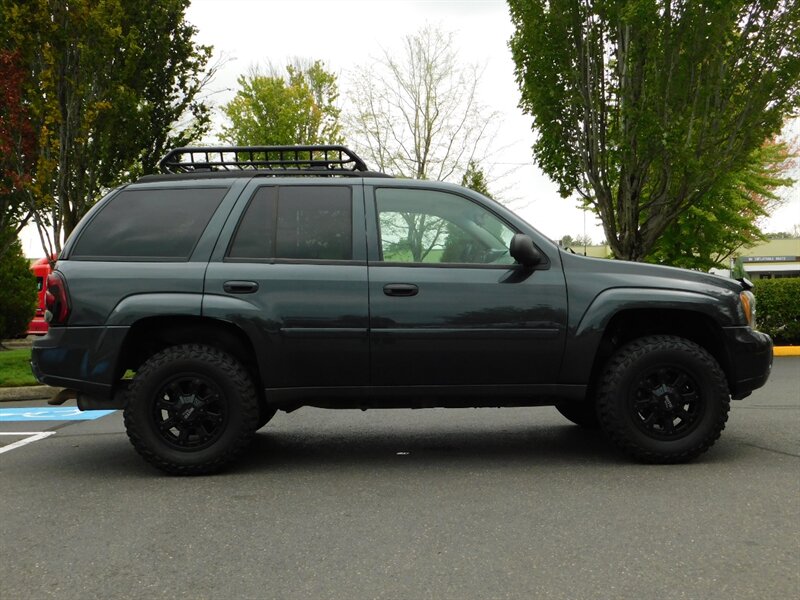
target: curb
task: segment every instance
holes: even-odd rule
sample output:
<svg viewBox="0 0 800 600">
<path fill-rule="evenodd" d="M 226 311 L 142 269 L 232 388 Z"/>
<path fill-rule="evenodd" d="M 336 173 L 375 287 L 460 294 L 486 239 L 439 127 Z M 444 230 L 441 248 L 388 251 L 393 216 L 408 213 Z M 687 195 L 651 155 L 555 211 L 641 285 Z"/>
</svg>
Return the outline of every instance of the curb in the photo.
<svg viewBox="0 0 800 600">
<path fill-rule="evenodd" d="M 800 346 L 777 346 L 773 348 L 774 352 L 774 356 L 800 356 Z"/>
<path fill-rule="evenodd" d="M 0 402 L 7 402 L 33 400 L 51 400 L 62 388 L 53 387 L 44 385 L 35 385 L 37 386 L 11 387 L 0 388 Z"/>
</svg>

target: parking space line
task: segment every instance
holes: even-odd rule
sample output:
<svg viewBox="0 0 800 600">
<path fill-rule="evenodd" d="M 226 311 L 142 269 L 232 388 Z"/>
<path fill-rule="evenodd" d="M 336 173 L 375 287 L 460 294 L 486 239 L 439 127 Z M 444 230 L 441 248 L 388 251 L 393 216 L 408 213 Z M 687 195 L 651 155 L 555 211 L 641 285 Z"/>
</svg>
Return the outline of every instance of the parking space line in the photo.
<svg viewBox="0 0 800 600">
<path fill-rule="evenodd" d="M 45 431 L 41 432 L 0 432 L 0 435 L 13 436 L 29 436 L 6 446 L 0 447 L 0 454 L 28 444 L 48 437 L 55 434 L 55 431 Z"/>
</svg>

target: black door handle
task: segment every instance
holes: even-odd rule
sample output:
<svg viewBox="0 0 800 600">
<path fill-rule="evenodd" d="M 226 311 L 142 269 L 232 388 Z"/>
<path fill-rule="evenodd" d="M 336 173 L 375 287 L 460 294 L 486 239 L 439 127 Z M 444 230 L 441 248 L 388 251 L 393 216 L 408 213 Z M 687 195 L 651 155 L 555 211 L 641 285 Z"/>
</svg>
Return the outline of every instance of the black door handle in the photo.
<svg viewBox="0 0 800 600">
<path fill-rule="evenodd" d="M 383 289 L 384 293 L 388 296 L 409 297 L 417 295 L 419 291 L 418 286 L 411 284 L 386 284 Z"/>
<path fill-rule="evenodd" d="M 259 288 L 258 283 L 250 281 L 228 281 L 223 284 L 223 288 L 226 292 L 234 294 L 247 294 L 256 292 Z"/>
</svg>

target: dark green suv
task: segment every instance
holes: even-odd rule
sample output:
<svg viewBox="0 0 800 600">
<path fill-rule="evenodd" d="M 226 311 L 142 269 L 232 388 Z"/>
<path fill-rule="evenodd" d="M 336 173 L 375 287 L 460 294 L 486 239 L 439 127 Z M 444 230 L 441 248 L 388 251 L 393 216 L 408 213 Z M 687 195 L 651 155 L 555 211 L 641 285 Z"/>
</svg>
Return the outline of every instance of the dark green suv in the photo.
<svg viewBox="0 0 800 600">
<path fill-rule="evenodd" d="M 332 408 L 462 407 L 553 405 L 570 420 L 585 427 L 601 426 L 613 443 L 636 459 L 649 462 L 685 462 L 710 448 L 726 424 L 730 399 L 742 399 L 767 381 L 772 362 L 772 340 L 753 329 L 754 300 L 747 283 L 686 270 L 579 256 L 565 252 L 505 207 L 468 189 L 446 183 L 397 179 L 369 171 L 358 157 L 342 146 L 183 148 L 173 151 L 160 163 L 167 174 L 150 176 L 112 191 L 86 215 L 67 242 L 48 283 L 49 334 L 34 344 L 32 369 L 41 382 L 74 390 L 80 409 L 124 408 L 125 424 L 134 447 L 151 463 L 170 473 L 191 474 L 216 471 L 240 454 L 276 411 L 309 406 Z"/>
</svg>

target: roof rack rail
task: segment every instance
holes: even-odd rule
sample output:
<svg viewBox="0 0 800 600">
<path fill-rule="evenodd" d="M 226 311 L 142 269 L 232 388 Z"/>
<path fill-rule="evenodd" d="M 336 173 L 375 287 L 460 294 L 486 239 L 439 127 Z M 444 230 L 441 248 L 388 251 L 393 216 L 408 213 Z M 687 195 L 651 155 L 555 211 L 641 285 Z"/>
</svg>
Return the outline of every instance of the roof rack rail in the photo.
<svg viewBox="0 0 800 600">
<path fill-rule="evenodd" d="M 182 147 L 173 149 L 160 160 L 159 166 L 164 173 L 188 173 L 218 171 L 266 170 L 278 173 L 291 173 L 302 174 L 306 171 L 316 174 L 321 171 L 345 174 L 368 171 L 365 162 L 347 147 L 339 145 L 300 145 L 296 146 L 230 146 L 208 147 Z"/>
</svg>

